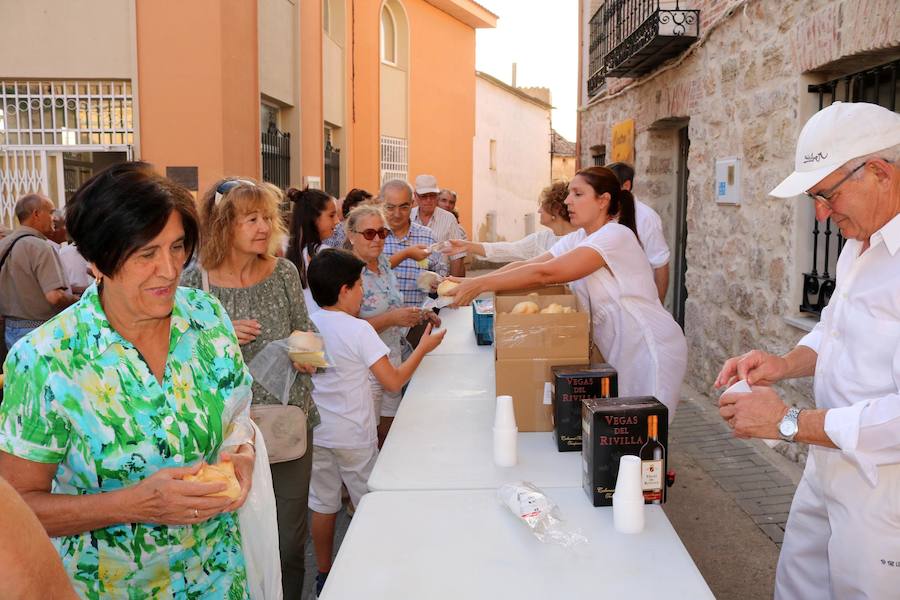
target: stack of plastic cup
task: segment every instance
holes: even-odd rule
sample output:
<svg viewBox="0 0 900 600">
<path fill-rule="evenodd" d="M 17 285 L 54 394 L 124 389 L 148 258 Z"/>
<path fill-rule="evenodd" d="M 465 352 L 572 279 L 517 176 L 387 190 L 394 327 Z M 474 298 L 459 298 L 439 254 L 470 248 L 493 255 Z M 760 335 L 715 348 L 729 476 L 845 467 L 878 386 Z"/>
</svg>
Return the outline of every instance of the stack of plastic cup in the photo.
<svg viewBox="0 0 900 600">
<path fill-rule="evenodd" d="M 615 490 L 613 496 L 613 515 L 615 528 L 619 533 L 632 534 L 640 533 L 644 527 L 644 499 L 641 481 L 641 460 L 638 456 L 628 455 L 622 455 L 620 461 Z"/>
<path fill-rule="evenodd" d="M 512 397 L 507 395 L 497 396 L 495 418 L 493 430 L 494 442 L 493 450 L 495 465 L 502 467 L 510 467 L 515 465 L 517 461 L 517 428 L 513 406 Z"/>
</svg>

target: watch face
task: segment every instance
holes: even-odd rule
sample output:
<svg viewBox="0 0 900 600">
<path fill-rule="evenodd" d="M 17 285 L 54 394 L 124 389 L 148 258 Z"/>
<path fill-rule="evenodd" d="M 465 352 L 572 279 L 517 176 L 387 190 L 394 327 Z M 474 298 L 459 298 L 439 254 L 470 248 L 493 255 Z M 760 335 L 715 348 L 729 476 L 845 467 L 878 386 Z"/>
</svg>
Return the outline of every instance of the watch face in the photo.
<svg viewBox="0 0 900 600">
<path fill-rule="evenodd" d="M 796 422 L 790 421 L 782 421 L 779 426 L 779 431 L 782 436 L 786 437 L 790 437 L 794 436 L 797 432 L 798 427 Z"/>
</svg>

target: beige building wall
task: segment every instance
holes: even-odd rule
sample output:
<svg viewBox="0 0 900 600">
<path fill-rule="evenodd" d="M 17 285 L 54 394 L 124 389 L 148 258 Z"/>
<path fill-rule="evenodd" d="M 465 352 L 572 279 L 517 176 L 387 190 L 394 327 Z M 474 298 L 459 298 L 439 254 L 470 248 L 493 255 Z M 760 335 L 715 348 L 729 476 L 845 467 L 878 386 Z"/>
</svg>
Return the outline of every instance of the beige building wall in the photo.
<svg viewBox="0 0 900 600">
<path fill-rule="evenodd" d="M 92 78 L 117 79 L 131 79 L 134 74 L 134 0 L 3 0 L 0 7 L 0 78 L 59 79 Z"/>
<path fill-rule="evenodd" d="M 576 171 L 575 164 L 575 156 L 563 156 L 555 155 L 552 157 L 551 168 L 551 180 L 556 181 L 560 180 L 569 181 L 574 177 Z"/>
<path fill-rule="evenodd" d="M 473 145 L 473 239 L 481 241 L 518 240 L 539 227 L 536 215 L 540 191 L 550 183 L 550 105 L 528 97 L 491 77 L 478 73 L 476 77 L 475 96 L 475 135 Z"/>
<path fill-rule="evenodd" d="M 408 93 L 406 72 L 395 66 L 383 63 L 379 66 L 381 70 L 381 91 L 380 100 L 381 122 L 381 135 L 403 138 L 407 138 L 408 132 Z"/>
<path fill-rule="evenodd" d="M 297 52 L 298 37 L 296 4 L 288 0 L 259 0 L 259 22 L 260 92 L 265 96 L 287 106 L 292 106 L 296 104 Z"/>
<path fill-rule="evenodd" d="M 344 127 L 344 50 L 332 37 L 325 35 L 323 42 L 323 115 L 325 121 L 338 127 Z"/>
</svg>

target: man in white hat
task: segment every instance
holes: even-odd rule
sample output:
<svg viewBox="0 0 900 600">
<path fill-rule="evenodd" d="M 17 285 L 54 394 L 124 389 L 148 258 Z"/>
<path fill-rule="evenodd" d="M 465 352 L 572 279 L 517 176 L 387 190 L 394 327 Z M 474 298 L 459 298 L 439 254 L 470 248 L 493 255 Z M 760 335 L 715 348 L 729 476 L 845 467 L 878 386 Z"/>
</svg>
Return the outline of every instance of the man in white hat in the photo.
<svg viewBox="0 0 900 600">
<path fill-rule="evenodd" d="M 430 228 L 437 242 L 442 242 L 452 239 L 466 239 L 458 222 L 452 213 L 437 206 L 438 200 L 441 190 L 438 186 L 436 178 L 432 175 L 423 174 L 416 177 L 414 186 L 416 205 L 411 214 L 411 221 Z M 464 253 L 450 255 L 448 268 L 450 276 L 465 277 Z M 448 260 L 445 256 L 443 260 Z"/>
<path fill-rule="evenodd" d="M 725 394 L 720 398 L 720 413 L 739 437 L 771 438 L 811 444 L 806 467 L 792 504 L 776 576 L 775 598 L 780 600 L 832 598 L 900 598 L 900 163 L 900 115 L 870 103 L 836 103 L 813 116 L 802 129 L 796 150 L 795 171 L 770 193 L 783 199 L 804 193 L 815 203 L 816 219 L 831 218 L 847 240 L 836 265 L 836 288 L 817 326 L 783 357 L 756 350 L 726 360 L 715 382 L 718 388 L 743 378 L 752 386 L 752 392 Z M 786 406 L 770 385 L 784 379 L 814 375 L 816 409 L 804 410 Z"/>
</svg>

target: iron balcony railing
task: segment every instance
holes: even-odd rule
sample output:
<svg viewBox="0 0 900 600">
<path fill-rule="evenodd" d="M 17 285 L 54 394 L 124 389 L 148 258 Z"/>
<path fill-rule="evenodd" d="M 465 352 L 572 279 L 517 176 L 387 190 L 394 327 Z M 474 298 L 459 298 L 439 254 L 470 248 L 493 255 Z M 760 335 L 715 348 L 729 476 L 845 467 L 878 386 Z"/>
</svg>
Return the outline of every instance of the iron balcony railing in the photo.
<svg viewBox="0 0 900 600">
<path fill-rule="evenodd" d="M 699 10 L 681 9 L 680 0 L 608 0 L 591 18 L 590 27 L 588 95 L 592 96 L 600 90 L 607 77 L 635 77 L 648 73 L 664 62 L 678 55 L 694 42 L 699 34 Z"/>
<path fill-rule="evenodd" d="M 900 95 L 897 78 L 900 63 L 899 59 L 893 62 L 818 84 L 808 86 L 808 92 L 818 95 L 818 106 L 821 110 L 836 101 L 876 103 L 896 112 Z M 800 310 L 818 315 L 827 304 L 836 286 L 835 273 L 837 259 L 845 241 L 837 229 L 832 228 L 831 219 L 827 219 L 822 226 L 814 219 L 812 233 L 812 263 L 809 271 L 803 274 L 803 288 Z"/>
</svg>

